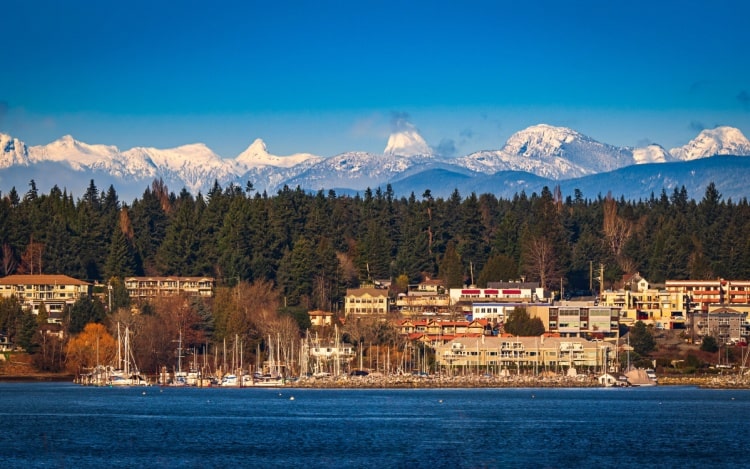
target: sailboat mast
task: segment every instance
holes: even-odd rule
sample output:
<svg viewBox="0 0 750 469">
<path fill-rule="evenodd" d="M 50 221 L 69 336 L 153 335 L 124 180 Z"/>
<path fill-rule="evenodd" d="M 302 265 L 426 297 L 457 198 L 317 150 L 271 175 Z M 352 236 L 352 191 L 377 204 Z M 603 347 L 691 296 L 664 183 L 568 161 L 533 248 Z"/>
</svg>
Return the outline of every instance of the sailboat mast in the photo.
<svg viewBox="0 0 750 469">
<path fill-rule="evenodd" d="M 122 346 L 120 330 L 120 324 L 118 321 L 117 328 L 117 341 L 118 345 L 117 352 L 117 367 L 118 369 L 122 369 L 122 361 L 121 348 Z"/>
</svg>

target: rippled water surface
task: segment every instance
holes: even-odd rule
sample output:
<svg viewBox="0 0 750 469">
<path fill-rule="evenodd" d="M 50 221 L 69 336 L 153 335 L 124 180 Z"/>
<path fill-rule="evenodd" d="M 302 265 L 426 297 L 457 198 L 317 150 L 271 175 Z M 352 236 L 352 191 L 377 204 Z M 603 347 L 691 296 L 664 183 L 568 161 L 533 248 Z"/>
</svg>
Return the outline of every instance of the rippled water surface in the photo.
<svg viewBox="0 0 750 469">
<path fill-rule="evenodd" d="M 0 383 L 0 461 L 4 467 L 425 467 L 744 467 L 750 458 L 750 390 L 705 390 L 687 387 L 668 387 L 613 389 L 441 389 L 387 390 L 133 388 L 83 387 L 66 383 Z"/>
</svg>

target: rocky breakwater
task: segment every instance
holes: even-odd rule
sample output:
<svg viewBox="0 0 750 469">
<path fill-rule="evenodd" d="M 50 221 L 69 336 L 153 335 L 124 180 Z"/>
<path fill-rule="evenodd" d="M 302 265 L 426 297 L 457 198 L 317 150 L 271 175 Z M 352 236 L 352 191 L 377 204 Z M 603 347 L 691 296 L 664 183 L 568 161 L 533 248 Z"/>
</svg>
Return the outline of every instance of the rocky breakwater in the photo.
<svg viewBox="0 0 750 469">
<path fill-rule="evenodd" d="M 544 377 L 528 375 L 498 376 L 443 376 L 439 375 L 431 376 L 407 375 L 369 375 L 367 376 L 349 376 L 314 378 L 315 377 L 303 378 L 289 384 L 290 387 L 305 388 L 527 388 L 551 387 L 564 388 L 600 387 L 600 385 L 594 376 L 581 375 L 573 377 L 561 376 Z"/>
</svg>

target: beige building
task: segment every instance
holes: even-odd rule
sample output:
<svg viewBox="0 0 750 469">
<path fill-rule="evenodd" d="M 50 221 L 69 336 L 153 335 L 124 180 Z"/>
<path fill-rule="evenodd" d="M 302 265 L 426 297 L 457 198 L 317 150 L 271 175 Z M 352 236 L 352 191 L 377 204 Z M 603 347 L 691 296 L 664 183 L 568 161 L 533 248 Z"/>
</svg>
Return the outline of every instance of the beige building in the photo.
<svg viewBox="0 0 750 469">
<path fill-rule="evenodd" d="M 4 298 L 16 297 L 26 309 L 35 314 L 39 314 L 40 307 L 43 303 L 49 318 L 48 321 L 58 323 L 62 321 L 62 313 L 65 307 L 73 305 L 78 299 L 91 297 L 92 284 L 64 275 L 10 275 L 0 279 L 0 295 Z"/>
<path fill-rule="evenodd" d="M 545 337 L 506 337 L 485 335 L 477 337 L 460 337 L 436 348 L 436 358 L 438 365 L 454 372 L 483 373 L 496 373 L 502 370 L 506 370 L 512 373 L 540 373 L 546 371 L 561 373 L 572 367 L 579 371 L 603 371 L 615 361 L 615 350 L 613 344 L 600 341 L 589 341 L 579 338 Z"/>
<path fill-rule="evenodd" d="M 328 326 L 332 325 L 333 313 L 325 311 L 319 310 L 314 310 L 308 312 L 312 326 Z"/>
<path fill-rule="evenodd" d="M 214 279 L 210 277 L 185 277 L 169 276 L 167 277 L 127 277 L 124 282 L 130 298 L 139 300 L 148 299 L 159 297 L 176 296 L 182 295 L 204 297 L 212 297 L 214 289 Z"/>
<path fill-rule="evenodd" d="M 388 290 L 371 287 L 365 287 L 367 288 L 347 289 L 345 300 L 344 312 L 346 318 L 355 317 L 379 317 L 384 319 L 389 311 Z"/>
<path fill-rule="evenodd" d="M 637 321 L 642 321 L 647 324 L 666 329 L 690 329 L 690 317 L 694 312 L 697 316 L 723 306 L 740 309 L 750 304 L 750 280 L 667 280 L 663 289 L 657 289 L 649 286 L 645 280 L 639 278 L 637 282 L 627 283 L 629 289 L 601 292 L 600 305 L 621 308 L 620 322 L 630 325 Z"/>
<path fill-rule="evenodd" d="M 642 321 L 647 324 L 660 325 L 670 329 L 684 328 L 686 314 L 680 309 L 681 303 L 669 291 L 650 288 L 642 291 L 623 290 L 611 291 L 604 291 L 600 297 L 599 305 L 620 308 L 621 312 L 620 322 L 631 325 L 638 321 Z"/>
</svg>

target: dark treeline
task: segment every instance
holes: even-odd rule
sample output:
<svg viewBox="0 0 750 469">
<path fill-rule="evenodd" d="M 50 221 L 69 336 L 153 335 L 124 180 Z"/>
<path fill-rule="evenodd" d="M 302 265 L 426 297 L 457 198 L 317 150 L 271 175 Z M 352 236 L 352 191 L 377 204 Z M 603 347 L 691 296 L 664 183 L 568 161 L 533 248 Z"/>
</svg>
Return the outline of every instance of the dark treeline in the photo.
<svg viewBox="0 0 750 469">
<path fill-rule="evenodd" d="M 448 286 L 523 278 L 541 282 L 551 289 L 588 289 L 590 268 L 605 265 L 605 287 L 627 273 L 639 272 L 652 282 L 690 278 L 750 278 L 750 209 L 747 200 L 725 201 L 712 184 L 698 201 L 689 197 L 684 187 L 635 201 L 599 196 L 589 199 L 579 192 L 563 199 L 558 189 L 518 195 L 507 201 L 488 194 L 454 194 L 445 200 L 427 192 L 397 199 L 390 188 L 364 191 L 358 196 L 341 196 L 332 191 L 312 193 L 286 187 L 273 196 L 232 185 L 223 189 L 217 182 L 207 194 L 171 193 L 163 182 L 155 181 L 131 206 L 120 201 L 113 187 L 101 192 L 93 181 L 79 200 L 56 187 L 41 195 L 32 180 L 25 195 L 14 189 L 0 195 L 0 276 L 16 273 L 58 273 L 95 282 L 135 275 L 215 276 L 218 285 L 232 286 L 240 282 L 270 282 L 278 291 L 284 305 L 336 310 L 346 289 L 366 279 L 391 279 L 401 289 L 426 277 L 446 279 Z"/>
</svg>

